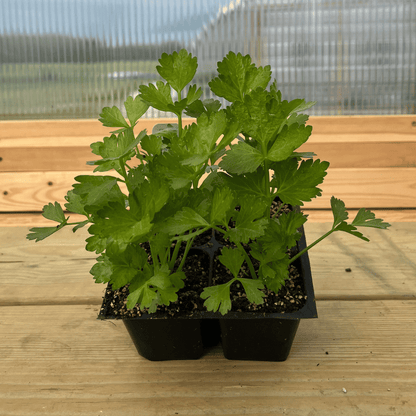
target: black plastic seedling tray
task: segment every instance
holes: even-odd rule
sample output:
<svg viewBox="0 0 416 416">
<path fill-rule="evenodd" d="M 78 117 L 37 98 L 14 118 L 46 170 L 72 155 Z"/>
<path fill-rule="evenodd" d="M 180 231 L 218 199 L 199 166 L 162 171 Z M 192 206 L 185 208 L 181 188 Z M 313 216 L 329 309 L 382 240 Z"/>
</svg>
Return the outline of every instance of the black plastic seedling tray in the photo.
<svg viewBox="0 0 416 416">
<path fill-rule="evenodd" d="M 301 319 L 317 318 L 317 312 L 308 253 L 306 252 L 294 262 L 303 280 L 305 291 L 307 298 L 305 305 L 298 311 L 290 313 L 241 312 L 231 311 L 225 315 L 215 312 L 194 312 L 192 316 L 162 317 L 152 314 L 122 319 L 140 355 L 153 361 L 168 360 L 197 359 L 203 356 L 206 348 L 218 344 L 221 338 L 224 355 L 229 360 L 283 361 L 287 359 Z M 202 250 L 210 256 L 211 274 L 214 256 L 222 245 L 216 241 L 214 234 L 209 244 L 193 248 L 198 250 Z M 103 307 L 98 319 L 121 319 L 115 316 L 107 316 L 105 308 L 106 302 L 104 298 Z M 302 250 L 307 246 L 302 226 L 302 236 L 298 244 L 298 251 Z"/>
</svg>

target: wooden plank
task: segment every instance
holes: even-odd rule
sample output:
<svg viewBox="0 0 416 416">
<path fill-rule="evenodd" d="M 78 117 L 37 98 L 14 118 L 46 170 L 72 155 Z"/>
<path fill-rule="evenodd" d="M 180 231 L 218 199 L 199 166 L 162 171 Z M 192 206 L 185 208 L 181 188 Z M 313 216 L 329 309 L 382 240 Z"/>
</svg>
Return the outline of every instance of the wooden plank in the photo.
<svg viewBox="0 0 416 416">
<path fill-rule="evenodd" d="M 352 116 L 311 116 L 307 124 L 312 125 L 314 129 L 314 134 L 334 135 L 343 134 L 347 135 L 366 134 L 395 134 L 407 136 L 413 141 L 416 133 L 416 127 L 412 124 L 416 119 L 414 115 L 396 115 L 366 116 L 356 115 Z M 0 139 L 36 137 L 68 137 L 103 136 L 108 134 L 115 129 L 105 127 L 96 119 L 77 119 L 65 120 L 13 120 L 0 122 Z M 177 123 L 177 118 L 161 118 L 159 119 L 143 119 L 138 122 L 137 129 L 141 130 L 145 128 L 151 130 L 156 123 Z M 195 120 L 191 118 L 183 118 L 184 123 L 190 123 Z"/>
<path fill-rule="evenodd" d="M 343 200 L 350 209 L 365 207 L 370 208 L 416 208 L 416 168 L 398 168 L 356 169 L 334 168 L 329 170 L 324 182 L 320 187 L 323 191 L 323 196 L 305 204 L 305 209 L 330 208 L 330 199 L 332 195 Z M 52 172 L 22 172 L 15 174 L 10 172 L 0 173 L 0 212 L 18 212 L 41 211 L 43 206 L 52 201 L 57 201 L 61 203 L 65 203 L 64 197 L 75 182 L 74 177 L 83 174 L 90 174 L 90 172 L 63 172 L 56 171 Z"/>
<path fill-rule="evenodd" d="M 21 148 L 5 148 L 0 150 L 0 156 L 2 159 L 0 166 L 2 172 L 20 172 L 43 171 L 88 171 L 92 172 L 95 166 L 88 166 L 85 162 L 99 159 L 100 157 L 92 154 L 89 147 L 55 147 L 39 147 L 33 148 L 29 147 Z"/>
<path fill-rule="evenodd" d="M 7 139 L 22 139 L 34 137 L 42 138 L 49 137 L 55 138 L 64 137 L 79 137 L 94 136 L 103 137 L 118 129 L 114 128 L 105 127 L 96 119 L 65 119 L 61 120 L 21 120 L 17 121 L 13 120 L 0 122 L 0 140 Z M 144 129 L 151 130 L 155 124 L 164 123 L 177 123 L 177 118 L 158 118 L 154 119 L 141 119 L 135 128 L 139 131 Z M 195 120 L 191 118 L 183 118 L 184 126 L 191 123 Z"/>
<path fill-rule="evenodd" d="M 360 230 L 371 242 L 367 242 L 343 232 L 334 233 L 309 251 L 310 260 L 315 291 L 317 299 L 369 299 L 389 296 L 396 298 L 416 297 L 416 281 L 414 277 L 416 273 L 416 243 L 412 237 L 416 232 L 416 223 L 393 223 L 389 230 L 384 230 L 361 228 Z M 307 222 L 305 226 L 306 241 L 310 244 L 331 229 L 332 223 L 313 223 Z"/>
<path fill-rule="evenodd" d="M 309 251 L 316 299 L 346 299 L 401 298 L 416 297 L 416 241 L 409 236 L 416 235 L 416 222 L 411 223 L 394 223 L 389 230 L 362 229 L 362 231 L 370 240 L 370 244 L 346 233 L 335 233 Z M 69 304 L 90 302 L 94 300 L 97 304 L 101 302 L 104 286 L 95 283 L 89 271 L 98 255 L 85 251 L 85 240 L 89 235 L 86 227 L 79 230 L 74 234 L 69 227 L 38 243 L 25 239 L 29 229 L 25 227 L 9 227 L 0 229 L 0 304 L 6 305 L 27 304 Z M 311 243 L 321 236 L 331 228 L 331 223 L 307 223 L 305 227 L 307 243 Z"/>
<path fill-rule="evenodd" d="M 404 135 L 409 135 L 413 140 L 416 133 L 416 128 L 413 124 L 416 119 L 415 115 L 381 115 L 377 116 L 371 115 L 331 116 L 311 116 L 307 123 L 313 126 L 314 133 L 323 134 L 343 134 L 347 135 L 364 134 L 384 134 L 388 133 Z"/>
<path fill-rule="evenodd" d="M 65 196 L 72 186 L 76 182 L 74 178 L 79 175 L 88 174 L 92 173 L 88 171 L 78 172 L 69 171 L 71 172 L 56 171 L 54 172 L 20 172 L 19 174 L 11 173 L 0 173 L 0 212 L 8 212 L 41 211 L 44 205 L 56 200 L 62 204 L 66 204 Z M 109 175 L 118 177 L 118 173 L 114 172 L 98 172 L 94 175 Z M 120 187 L 123 192 L 127 192 L 125 185 L 120 182 Z"/>
<path fill-rule="evenodd" d="M 321 160 L 327 160 L 331 162 L 332 167 L 416 167 L 416 130 L 411 124 L 412 116 L 378 116 L 374 117 L 342 116 L 340 117 L 312 117 L 310 123 L 314 128 L 313 134 L 307 143 L 301 147 L 301 151 L 314 151 Z M 31 121 L 18 122 L 12 121 L 0 123 L 4 128 L 0 134 L 0 171 L 12 172 L 25 171 L 81 170 L 90 169 L 85 167 L 86 161 L 94 158 L 89 147 L 91 143 L 99 141 L 113 129 L 104 127 L 96 120 L 44 120 L 35 122 Z M 137 131 L 147 128 L 150 132 L 154 124 L 161 122 L 175 122 L 175 119 L 149 119 L 138 122 Z M 195 119 L 185 119 L 184 124 L 190 124 Z"/>
<path fill-rule="evenodd" d="M 136 416 L 139 408 L 140 416 L 203 415 L 278 415 L 315 416 L 390 415 L 413 416 L 416 412 L 416 358 L 414 351 L 416 328 L 416 301 L 331 302 L 322 300 L 318 303 L 319 319 L 301 322 L 289 359 L 281 363 L 225 360 L 219 347 L 213 348 L 201 360 L 155 362 L 147 361 L 138 355 L 122 323 L 118 321 L 102 322 L 95 319 L 98 311 L 97 305 L 69 306 L 2 307 L 0 331 L 1 345 L 0 413 L 7 416 L 44 415 L 88 415 Z"/>
<path fill-rule="evenodd" d="M 331 162 L 331 168 L 373 168 L 396 167 L 416 167 L 416 142 L 380 142 L 366 141 L 358 143 L 341 142 L 339 136 L 337 142 L 320 143 L 312 140 L 300 147 L 299 151 L 314 152 L 320 160 L 325 160 Z M 92 141 L 86 146 L 38 146 L 33 147 L 29 146 L 21 147 L 2 147 L 0 142 L 1 171 L 6 172 L 51 171 L 72 171 L 93 170 L 94 167 L 86 166 L 86 161 L 96 160 L 97 156 L 91 153 L 89 144 L 95 141 L 101 141 L 102 137 Z M 36 142 L 41 141 L 35 137 Z"/>
<path fill-rule="evenodd" d="M 416 168 L 376 168 L 360 169 L 334 168 L 329 170 L 323 184 L 318 186 L 323 191 L 321 197 L 315 199 L 310 202 L 305 203 L 305 209 L 329 208 L 330 204 L 330 197 L 334 196 L 344 201 L 347 208 L 351 209 L 358 208 L 416 208 Z"/>
</svg>

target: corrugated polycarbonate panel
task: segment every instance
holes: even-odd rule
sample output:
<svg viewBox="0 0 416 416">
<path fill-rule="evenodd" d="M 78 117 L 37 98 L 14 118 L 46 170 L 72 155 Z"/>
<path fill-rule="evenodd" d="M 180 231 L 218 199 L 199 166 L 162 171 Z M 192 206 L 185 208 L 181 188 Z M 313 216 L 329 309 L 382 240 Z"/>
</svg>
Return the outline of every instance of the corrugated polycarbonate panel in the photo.
<svg viewBox="0 0 416 416">
<path fill-rule="evenodd" d="M 250 55 L 258 65 L 270 65 L 285 99 L 303 98 L 319 102 L 309 113 L 318 115 L 333 114 L 397 114 L 416 113 L 416 1 L 410 0 L 131 0 L 0 0 L 0 119 L 63 118 L 96 118 L 104 106 L 122 105 L 128 95 L 137 94 L 139 85 L 160 79 L 155 68 L 162 53 L 186 48 L 198 57 L 199 64 L 196 82 L 204 88 L 204 98 L 211 96 L 207 83 L 215 73 L 218 61 L 230 50 Z M 148 111 L 147 117 L 167 116 L 157 111 Z"/>
</svg>

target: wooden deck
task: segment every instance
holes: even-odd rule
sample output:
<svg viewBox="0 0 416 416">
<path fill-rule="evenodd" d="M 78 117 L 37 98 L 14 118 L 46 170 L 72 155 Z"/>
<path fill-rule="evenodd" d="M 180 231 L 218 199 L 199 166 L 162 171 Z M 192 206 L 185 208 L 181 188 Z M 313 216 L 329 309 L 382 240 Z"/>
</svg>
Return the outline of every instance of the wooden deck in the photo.
<svg viewBox="0 0 416 416">
<path fill-rule="evenodd" d="M 83 129 L 78 131 L 75 122 L 0 123 L 0 372 L 0 416 L 57 415 L 70 416 L 265 415 L 314 416 L 415 416 L 416 409 L 416 127 L 412 127 L 413 116 L 310 119 L 316 133 L 314 150 L 321 158 L 331 160 L 332 178 L 324 188 L 324 197 L 305 208 L 311 219 L 305 227 L 307 241 L 311 242 L 330 228 L 329 198 L 332 194 L 345 200 L 351 210 L 364 206 L 376 209 L 377 215 L 392 223 L 390 230 L 362 230 L 371 241 L 367 243 L 344 233 L 334 234 L 309 252 L 319 318 L 301 322 L 288 361 L 280 363 L 225 360 L 219 346 L 209 350 L 202 359 L 195 361 L 150 362 L 140 357 L 121 321 L 100 321 L 96 319 L 105 286 L 94 284 L 88 272 L 96 256 L 84 250 L 85 228 L 75 234 L 66 229 L 37 244 L 24 239 L 30 227 L 50 224 L 38 214 L 44 203 L 62 199 L 76 174 L 89 169 L 80 161 L 91 160 L 87 144 L 100 138 L 100 127 L 89 121 L 82 121 Z M 362 151 L 367 155 L 363 166 Z"/>
</svg>

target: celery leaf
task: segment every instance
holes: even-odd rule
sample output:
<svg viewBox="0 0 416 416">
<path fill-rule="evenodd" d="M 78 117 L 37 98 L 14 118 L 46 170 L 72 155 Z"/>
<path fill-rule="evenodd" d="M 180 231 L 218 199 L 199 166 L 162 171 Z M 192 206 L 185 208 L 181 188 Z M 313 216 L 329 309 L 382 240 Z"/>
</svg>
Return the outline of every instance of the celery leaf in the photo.
<svg viewBox="0 0 416 416">
<path fill-rule="evenodd" d="M 192 54 L 187 52 L 184 48 L 178 52 L 175 51 L 171 54 L 163 53 L 159 60 L 160 66 L 156 67 L 157 71 L 178 93 L 182 91 L 187 84 L 191 82 L 196 72 L 198 66 L 196 57 L 192 57 Z"/>
<path fill-rule="evenodd" d="M 108 107 L 104 107 L 100 116 L 99 120 L 104 126 L 109 127 L 116 127 L 129 128 L 128 124 L 124 118 L 120 110 L 115 106 L 111 107 L 113 108 Z"/>
<path fill-rule="evenodd" d="M 323 180 L 326 175 L 326 170 L 329 166 L 329 163 L 324 161 L 322 163 L 318 158 L 315 162 L 312 159 L 304 160 L 300 163 L 298 169 L 298 163 L 295 157 L 272 165 L 274 172 L 273 178 L 271 182 L 271 186 L 277 188 L 275 194 L 279 196 L 281 200 L 285 203 L 293 205 L 304 205 L 302 202 L 311 201 L 311 199 L 321 195 L 321 190 L 317 187 Z"/>
<path fill-rule="evenodd" d="M 139 119 L 145 114 L 149 107 L 149 105 L 145 102 L 142 99 L 138 94 L 133 100 L 132 96 L 127 97 L 127 99 L 124 104 L 127 114 L 129 120 L 132 127 L 136 124 Z"/>
<path fill-rule="evenodd" d="M 239 272 L 244 261 L 244 257 L 243 253 L 239 250 L 226 247 L 222 247 L 221 254 L 218 258 L 222 264 L 228 268 L 236 279 L 237 275 L 238 277 Z"/>
</svg>

